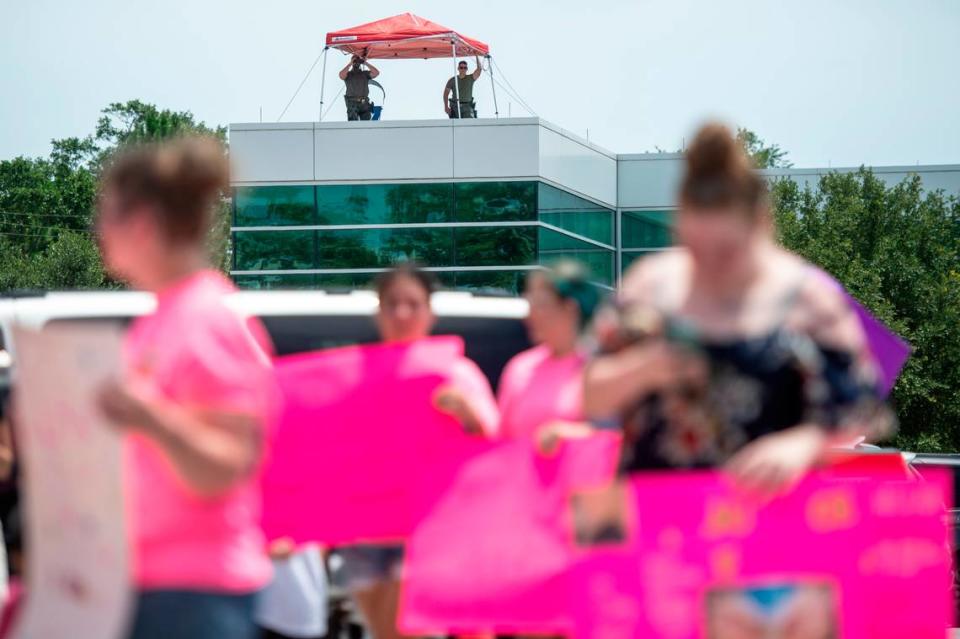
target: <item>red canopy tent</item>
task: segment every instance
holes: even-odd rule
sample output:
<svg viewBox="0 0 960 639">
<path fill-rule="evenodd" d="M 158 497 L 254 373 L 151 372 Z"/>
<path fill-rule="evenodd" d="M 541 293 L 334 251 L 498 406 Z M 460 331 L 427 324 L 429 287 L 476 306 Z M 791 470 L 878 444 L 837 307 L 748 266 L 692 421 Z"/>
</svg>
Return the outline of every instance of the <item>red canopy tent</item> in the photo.
<svg viewBox="0 0 960 639">
<path fill-rule="evenodd" d="M 398 15 L 327 34 L 322 73 L 325 79 L 326 54 L 329 49 L 336 49 L 348 55 L 357 55 L 365 58 L 378 59 L 454 58 L 454 65 L 458 56 L 483 56 L 490 59 L 489 48 L 487 44 L 461 34 L 449 28 L 409 13 Z M 454 82 L 455 101 L 459 109 L 458 83 Z M 323 112 L 324 85 L 321 89 L 321 121 Z M 498 118 L 495 88 L 493 88 L 494 109 Z M 493 87 L 492 65 L 490 65 L 491 86 Z"/>
<path fill-rule="evenodd" d="M 489 56 L 489 47 L 484 43 L 461 34 L 449 28 L 409 13 L 405 13 L 346 29 L 328 33 L 326 37 L 326 46 L 340 50 L 348 54 L 374 59 L 402 59 L 468 56 Z"/>
</svg>

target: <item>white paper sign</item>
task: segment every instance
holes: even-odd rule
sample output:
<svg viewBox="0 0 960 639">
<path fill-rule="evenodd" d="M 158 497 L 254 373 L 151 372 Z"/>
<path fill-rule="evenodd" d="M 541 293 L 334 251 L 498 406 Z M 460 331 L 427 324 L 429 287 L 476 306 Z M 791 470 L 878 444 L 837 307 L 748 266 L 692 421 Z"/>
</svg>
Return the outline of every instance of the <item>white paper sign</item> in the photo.
<svg viewBox="0 0 960 639">
<path fill-rule="evenodd" d="M 15 329 L 15 401 L 18 450 L 23 459 L 27 544 L 26 599 L 14 635 L 19 639 L 116 639 L 126 631 L 132 596 L 122 480 L 121 438 L 101 416 L 96 404 L 96 394 L 106 380 L 120 377 L 120 332 L 108 326 L 67 324 L 38 331 Z"/>
</svg>

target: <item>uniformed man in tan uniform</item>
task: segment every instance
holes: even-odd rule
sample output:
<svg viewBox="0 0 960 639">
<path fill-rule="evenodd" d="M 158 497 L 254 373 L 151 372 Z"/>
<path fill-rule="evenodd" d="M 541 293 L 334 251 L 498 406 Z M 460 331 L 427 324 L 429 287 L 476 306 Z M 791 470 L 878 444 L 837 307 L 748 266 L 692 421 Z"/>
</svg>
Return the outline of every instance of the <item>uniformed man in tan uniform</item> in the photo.
<svg viewBox="0 0 960 639">
<path fill-rule="evenodd" d="M 461 60 L 458 64 L 458 75 L 449 79 L 443 93 L 443 99 L 445 111 L 450 118 L 476 118 L 476 112 L 472 94 L 475 81 L 480 77 L 481 69 L 479 58 L 475 57 L 476 67 L 472 74 L 467 74 L 468 66 L 467 61 Z M 454 81 L 457 81 L 457 93 L 454 92 Z"/>
<path fill-rule="evenodd" d="M 359 120 L 371 120 L 371 104 L 369 98 L 369 81 L 379 76 L 379 71 L 364 58 L 353 54 L 349 63 L 340 72 L 338 77 L 346 83 L 344 99 L 345 99 L 348 121 Z"/>
</svg>

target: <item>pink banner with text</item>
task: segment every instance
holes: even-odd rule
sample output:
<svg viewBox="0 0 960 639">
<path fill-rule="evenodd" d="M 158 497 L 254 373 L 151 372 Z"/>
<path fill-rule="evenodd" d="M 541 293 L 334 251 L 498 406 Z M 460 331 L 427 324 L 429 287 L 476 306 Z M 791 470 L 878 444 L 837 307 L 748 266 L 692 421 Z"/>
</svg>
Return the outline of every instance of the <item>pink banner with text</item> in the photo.
<svg viewBox="0 0 960 639">
<path fill-rule="evenodd" d="M 576 557 L 567 505 L 573 490 L 609 482 L 614 475 L 620 436 L 610 433 L 598 433 L 586 439 L 565 441 L 557 453 L 547 457 L 535 450 L 533 442 L 522 440 L 489 445 L 485 451 L 466 459 L 450 485 L 412 535 L 407 548 L 399 625 L 404 634 L 416 635 L 491 632 L 514 634 L 559 634 L 571 630 L 569 570 Z"/>
<path fill-rule="evenodd" d="M 718 473 L 674 474 L 636 476 L 630 480 L 634 517 L 629 544 L 618 549 L 607 549 L 577 566 L 571 578 L 581 591 L 576 598 L 577 637 L 593 639 L 648 637 L 661 639 L 790 638 L 795 637 L 861 639 L 943 639 L 952 619 L 950 552 L 945 515 L 951 494 L 948 476 L 929 472 L 924 481 L 889 481 L 890 475 L 866 480 L 821 473 L 813 474 L 788 494 L 765 503 L 739 492 Z"/>
</svg>

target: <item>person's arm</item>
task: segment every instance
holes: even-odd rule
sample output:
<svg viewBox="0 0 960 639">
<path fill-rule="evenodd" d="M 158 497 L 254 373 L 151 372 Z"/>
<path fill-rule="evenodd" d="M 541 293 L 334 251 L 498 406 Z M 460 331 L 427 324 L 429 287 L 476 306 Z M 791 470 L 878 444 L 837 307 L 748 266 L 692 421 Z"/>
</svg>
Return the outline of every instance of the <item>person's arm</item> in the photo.
<svg viewBox="0 0 960 639">
<path fill-rule="evenodd" d="M 450 112 L 449 97 L 452 90 L 452 81 L 449 81 L 445 86 L 443 93 L 443 99 L 444 111 L 449 114 Z"/>
<path fill-rule="evenodd" d="M 537 446 L 540 452 L 546 455 L 551 455 L 557 452 L 560 444 L 563 440 L 583 439 L 589 437 L 595 432 L 593 426 L 586 422 L 573 422 L 558 420 L 545 424 L 538 428 L 535 434 Z"/>
<path fill-rule="evenodd" d="M 624 339 L 621 313 L 612 306 L 600 310 L 593 321 L 593 333 L 602 353 L 588 363 L 584 375 L 584 412 L 588 418 L 605 419 L 616 415 L 642 396 L 682 381 L 698 382 L 706 376 L 706 366 L 702 359 L 657 337 L 660 330 L 651 325 L 651 336 L 637 343 L 623 346 Z M 654 291 L 658 290 L 660 281 L 675 281 L 681 272 L 672 256 L 663 255 L 648 258 L 636 263 L 625 273 L 619 293 L 619 305 L 625 308 L 650 308 L 653 317 L 657 317 Z"/>
<path fill-rule="evenodd" d="M 13 437 L 12 424 L 8 418 L 0 418 L 0 481 L 7 481 L 12 477 L 15 460 L 15 451 Z"/>
<path fill-rule="evenodd" d="M 701 359 L 688 354 L 660 339 L 653 339 L 630 346 L 618 352 L 599 356 L 587 365 L 584 375 L 584 412 L 588 417 L 602 419 L 617 414 L 638 398 L 669 386 L 685 381 L 693 383 L 703 380 L 706 375 L 705 364 Z"/>
<path fill-rule="evenodd" d="M 380 73 L 378 69 L 372 65 L 369 61 L 365 60 L 364 61 L 369 70 L 371 80 L 378 77 Z"/>
<path fill-rule="evenodd" d="M 833 415 L 832 423 L 822 425 L 834 430 L 840 438 L 848 440 L 857 437 L 863 437 L 871 441 L 891 436 L 896 428 L 896 420 L 879 391 L 880 369 L 871 351 L 864 328 L 850 303 L 839 287 L 810 276 L 805 283 L 796 306 L 800 319 L 794 323 L 798 331 L 809 335 L 824 352 L 826 379 L 829 383 L 829 396 L 824 399 L 827 404 L 819 413 Z"/>
<path fill-rule="evenodd" d="M 877 397 L 875 388 L 876 372 L 869 354 L 864 333 L 855 314 L 838 289 L 811 277 L 802 290 L 787 321 L 789 330 L 810 336 L 818 346 L 832 353 L 823 352 L 825 371 L 821 373 L 827 392 L 820 394 L 818 413 L 826 417 L 826 423 L 805 423 L 758 438 L 741 449 L 727 464 L 727 469 L 740 485 L 759 492 L 775 492 L 791 485 L 813 466 L 822 460 L 825 452 L 858 437 L 876 438 L 891 435 L 895 422 L 892 413 Z"/>
<path fill-rule="evenodd" d="M 464 358 L 453 367 L 449 383 L 440 386 L 434 396 L 434 404 L 439 411 L 452 416 L 459 421 L 466 432 L 493 438 L 499 430 L 500 415 L 495 397 L 485 376 L 472 360 Z"/>
<path fill-rule="evenodd" d="M 103 389 L 99 398 L 100 407 L 106 417 L 118 427 L 143 434 L 162 448 L 181 476 L 197 493 L 207 496 L 222 494 L 252 472 L 261 454 L 260 436 L 262 425 L 259 419 L 248 415 L 213 412 L 196 413 L 171 403 L 141 397 L 128 386 L 113 382 Z"/>
<path fill-rule="evenodd" d="M 354 63 L 354 59 L 352 56 L 351 58 L 343 69 L 339 73 L 340 79 L 345 81 L 349 72 L 352 67 Z"/>
<path fill-rule="evenodd" d="M 476 67 L 472 75 L 473 75 L 474 81 L 480 77 L 482 70 L 481 64 L 478 56 L 475 56 Z"/>
</svg>

